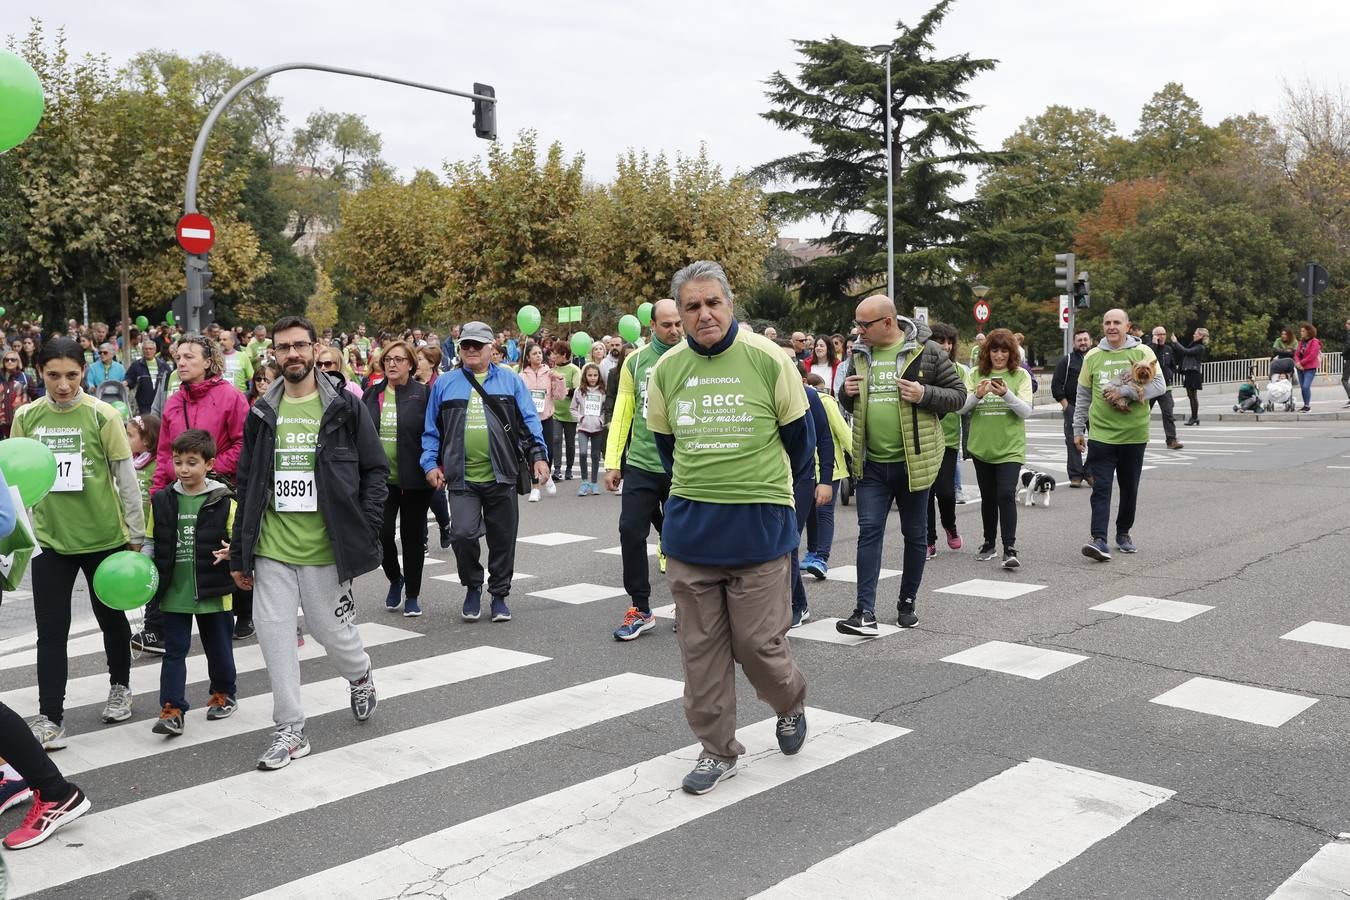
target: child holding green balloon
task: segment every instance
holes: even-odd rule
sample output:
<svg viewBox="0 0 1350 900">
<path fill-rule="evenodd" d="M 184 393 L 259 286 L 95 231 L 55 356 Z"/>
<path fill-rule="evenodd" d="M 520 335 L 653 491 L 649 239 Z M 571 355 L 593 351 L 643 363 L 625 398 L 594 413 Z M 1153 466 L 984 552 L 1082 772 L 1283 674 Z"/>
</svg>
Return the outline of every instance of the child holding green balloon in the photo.
<svg viewBox="0 0 1350 900">
<path fill-rule="evenodd" d="M 10 473 L 26 504 L 32 505 L 34 530 L 42 552 L 31 563 L 33 593 L 42 600 L 35 607 L 40 715 L 29 722 L 34 734 L 48 751 L 65 747 L 64 700 L 68 669 L 67 645 L 71 621 L 71 598 L 75 578 L 82 571 L 93 593 L 94 572 L 105 558 L 128 547 L 138 551 L 143 539 L 144 522 L 139 489 L 123 422 L 115 409 L 82 391 L 86 368 L 80 344 L 68 338 L 51 338 L 39 353 L 37 363 L 46 388 L 46 396 L 19 409 L 11 430 L 12 438 L 30 436 L 45 445 L 55 458 L 55 478 L 44 483 L 26 483 Z M 111 687 L 101 718 L 107 723 L 124 721 L 132 716 L 129 682 L 131 629 L 124 612 L 94 602 L 93 612 L 103 634 Z"/>
</svg>

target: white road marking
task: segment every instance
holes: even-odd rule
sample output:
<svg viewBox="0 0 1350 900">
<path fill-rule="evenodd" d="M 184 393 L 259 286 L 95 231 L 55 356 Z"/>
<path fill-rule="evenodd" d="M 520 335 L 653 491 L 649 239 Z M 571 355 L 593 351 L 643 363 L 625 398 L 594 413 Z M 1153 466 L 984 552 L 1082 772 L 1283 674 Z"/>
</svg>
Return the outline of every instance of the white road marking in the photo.
<svg viewBox="0 0 1350 900">
<path fill-rule="evenodd" d="M 1317 699 L 1288 693 L 1201 677 L 1195 677 L 1149 701 L 1153 703 L 1271 727 L 1279 727 L 1315 704 Z"/>
<path fill-rule="evenodd" d="M 945 587 L 936 589 L 934 593 L 942 593 L 1002 600 L 1012 599 L 1046 588 L 1044 585 L 982 579 L 973 579 Z"/>
<path fill-rule="evenodd" d="M 1350 844 L 1343 842 L 1327 843 L 1297 871 L 1271 894 L 1268 900 L 1345 900 L 1350 886 Z"/>
<path fill-rule="evenodd" d="M 1350 626 L 1317 621 L 1311 621 L 1281 636 L 1285 640 L 1297 641 L 1341 649 L 1350 649 Z"/>
<path fill-rule="evenodd" d="M 1087 656 L 999 641 L 990 641 L 946 657 L 942 661 L 1009 674 L 1034 680 L 1038 680 L 1088 659 Z"/>
<path fill-rule="evenodd" d="M 1171 600 L 1131 595 L 1127 595 L 1092 607 L 1090 609 L 1171 622 L 1180 622 L 1215 608 L 1211 606 Z"/>
</svg>

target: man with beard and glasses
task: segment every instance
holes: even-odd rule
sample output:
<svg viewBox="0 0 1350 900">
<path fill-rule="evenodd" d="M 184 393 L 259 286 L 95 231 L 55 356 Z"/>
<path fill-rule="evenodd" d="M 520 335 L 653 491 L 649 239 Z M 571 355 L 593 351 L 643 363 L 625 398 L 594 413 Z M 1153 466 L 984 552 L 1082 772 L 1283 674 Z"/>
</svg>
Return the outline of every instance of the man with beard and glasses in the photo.
<svg viewBox="0 0 1350 900">
<path fill-rule="evenodd" d="M 379 536 L 388 489 L 388 463 L 376 426 L 360 400 L 342 388 L 341 377 L 316 371 L 316 332 L 309 320 L 288 315 L 273 326 L 273 350 L 283 375 L 259 398 L 247 418 L 238 469 L 239 506 L 230 547 L 232 576 L 242 590 L 254 589 L 254 624 L 273 690 L 275 732 L 257 764 L 260 769 L 278 769 L 310 752 L 302 706 L 299 660 L 295 637 L 298 611 L 303 608 L 308 631 L 319 641 L 337 670 L 349 682 L 350 704 L 355 720 L 365 722 L 375 710 L 377 701 L 370 660 L 354 622 L 353 579 L 380 566 L 382 554 Z"/>
</svg>

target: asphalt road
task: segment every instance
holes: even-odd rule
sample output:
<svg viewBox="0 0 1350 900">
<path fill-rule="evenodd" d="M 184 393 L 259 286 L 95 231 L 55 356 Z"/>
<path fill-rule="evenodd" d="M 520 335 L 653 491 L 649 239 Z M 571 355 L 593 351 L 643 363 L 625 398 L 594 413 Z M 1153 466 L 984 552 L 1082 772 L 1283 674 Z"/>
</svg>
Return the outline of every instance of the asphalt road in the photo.
<svg viewBox="0 0 1350 900">
<path fill-rule="evenodd" d="M 1350 768 L 1350 619 L 1343 576 L 1350 525 L 1350 421 L 1215 421 L 1179 429 L 1184 451 L 1166 451 L 1156 421 L 1134 534 L 1140 553 L 1094 564 L 1078 552 L 1087 535 L 1088 491 L 1067 488 L 1057 420 L 1031 421 L 1032 464 L 1062 477 L 1048 507 L 1019 508 L 1020 572 L 977 562 L 979 503 L 957 507 L 965 550 L 943 550 L 925 568 L 917 628 L 850 646 L 793 633 L 792 648 L 809 681 L 811 738 L 799 757 L 782 758 L 761 723 L 772 715 L 742 679 L 739 718 L 752 749 L 741 774 L 700 799 L 673 791 L 695 755 L 679 702 L 680 661 L 668 620 L 629 645 L 609 637 L 625 606 L 617 546 L 618 497 L 576 498 L 574 480 L 539 504 L 522 504 L 521 537 L 561 533 L 583 538 L 554 546 L 520 542 L 510 624 L 461 623 L 449 554 L 433 547 L 420 620 L 385 613 L 379 572 L 359 581 L 359 602 L 383 699 L 371 723 L 353 724 L 342 685 L 321 656 L 303 662 L 314 754 L 275 774 L 252 771 L 270 719 L 269 684 L 250 641 L 238 645 L 240 714 L 222 723 L 193 718 L 176 744 L 151 735 L 157 662 L 145 659 L 132 722 L 104 727 L 93 699 L 67 713 L 72 747 L 53 756 L 92 797 L 95 811 L 41 847 L 6 855 L 15 892 L 57 898 L 412 897 L 500 896 L 597 898 L 795 896 L 832 897 L 1239 898 L 1343 896 L 1350 883 L 1345 771 Z M 0 618 L 2 699 L 29 715 L 35 674 L 24 648 L 26 601 L 7 598 Z M 855 585 L 831 580 L 807 585 L 815 619 L 849 615 Z M 101 651 L 72 658 L 72 688 L 101 700 Z M 856 515 L 841 507 L 832 562 L 840 575 L 854 562 Z M 898 574 L 880 582 L 878 611 L 893 614 Z M 900 570 L 898 527 L 890 530 L 883 566 Z M 655 607 L 671 602 L 653 562 Z M 1303 867 L 1306 894 L 1280 887 Z"/>
</svg>

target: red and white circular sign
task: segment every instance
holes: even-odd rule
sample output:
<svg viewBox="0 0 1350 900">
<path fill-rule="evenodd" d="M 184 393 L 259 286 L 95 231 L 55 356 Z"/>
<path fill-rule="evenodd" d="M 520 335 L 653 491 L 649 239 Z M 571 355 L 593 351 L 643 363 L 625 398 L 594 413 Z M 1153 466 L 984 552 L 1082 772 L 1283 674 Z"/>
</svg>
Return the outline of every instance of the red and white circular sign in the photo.
<svg viewBox="0 0 1350 900">
<path fill-rule="evenodd" d="M 975 320 L 982 325 L 990 319 L 990 305 L 983 299 L 979 299 L 974 306 L 973 313 Z"/>
<path fill-rule="evenodd" d="M 1068 326 L 1070 319 L 1070 307 L 1066 304 L 1060 309 L 1060 316 L 1062 325 L 1066 327 Z"/>
<path fill-rule="evenodd" d="M 214 227 L 209 218 L 199 213 L 187 213 L 179 221 L 176 228 L 176 235 L 179 245 L 187 252 L 191 254 L 203 254 L 208 252 L 213 245 L 215 236 Z"/>
</svg>

